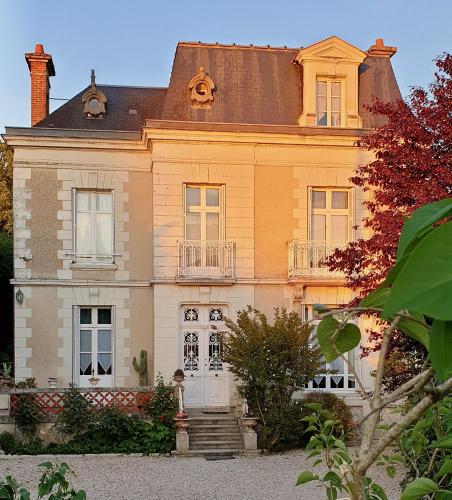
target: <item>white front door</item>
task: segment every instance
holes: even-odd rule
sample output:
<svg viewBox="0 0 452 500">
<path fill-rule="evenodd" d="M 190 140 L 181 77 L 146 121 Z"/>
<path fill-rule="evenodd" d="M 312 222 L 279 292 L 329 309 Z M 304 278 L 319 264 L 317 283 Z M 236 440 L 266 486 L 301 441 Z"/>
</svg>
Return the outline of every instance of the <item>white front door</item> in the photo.
<svg viewBox="0 0 452 500">
<path fill-rule="evenodd" d="M 227 368 L 221 357 L 221 349 L 218 339 L 218 333 L 225 330 L 223 318 L 225 314 L 225 306 L 184 305 L 181 310 L 180 357 L 182 367 L 185 373 L 184 392 L 184 401 L 186 406 L 200 406 L 205 407 L 228 406 L 228 373 Z"/>
<path fill-rule="evenodd" d="M 96 386 L 101 387 L 109 387 L 113 386 L 113 349 L 112 326 L 112 308 L 89 308 L 81 307 L 79 310 L 78 323 L 76 345 L 77 343 L 77 365 L 79 377 L 79 385 L 82 387 L 90 387 L 92 385 L 89 379 L 93 377 L 100 379 Z"/>
</svg>

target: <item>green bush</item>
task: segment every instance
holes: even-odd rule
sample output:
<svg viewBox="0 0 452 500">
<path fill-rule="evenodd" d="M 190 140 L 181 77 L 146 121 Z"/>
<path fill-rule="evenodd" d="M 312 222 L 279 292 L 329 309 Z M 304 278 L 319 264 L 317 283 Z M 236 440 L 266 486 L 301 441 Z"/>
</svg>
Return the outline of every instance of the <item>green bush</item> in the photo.
<svg viewBox="0 0 452 500">
<path fill-rule="evenodd" d="M 78 437 L 86 431 L 90 423 L 93 419 L 92 406 L 90 403 L 78 389 L 73 386 L 66 390 L 63 397 L 64 405 L 62 412 L 58 414 L 55 427 L 60 432 L 65 435 Z"/>
<path fill-rule="evenodd" d="M 17 440 L 14 434 L 7 432 L 4 432 L 0 433 L 0 449 L 4 451 L 5 454 L 13 454 L 17 446 Z"/>
<path fill-rule="evenodd" d="M 153 397 L 146 406 L 145 410 L 148 415 L 151 416 L 155 423 L 160 422 L 171 428 L 175 428 L 175 423 L 174 418 L 178 408 L 178 402 L 174 394 L 174 387 L 169 384 L 165 384 L 163 377 L 159 374 L 156 379 L 156 383 Z"/>
<path fill-rule="evenodd" d="M 241 395 L 246 397 L 250 413 L 259 418 L 259 425 L 261 446 L 269 450 L 278 449 L 280 440 L 287 424 L 285 415 L 290 415 L 293 410 L 292 396 L 294 392 L 300 390 L 320 372 L 320 351 L 309 341 L 311 328 L 303 323 L 299 315 L 294 312 L 289 313 L 284 309 L 275 309 L 273 326 L 269 324 L 265 315 L 249 306 L 247 310 L 238 311 L 236 323 L 227 318 L 225 323 L 229 333 L 221 335 L 224 362 L 229 363 L 229 370 L 235 375 Z"/>
<path fill-rule="evenodd" d="M 305 395 L 301 403 L 303 407 L 302 412 L 302 417 L 304 417 L 313 411 L 305 405 L 318 402 L 323 410 L 327 410 L 333 415 L 336 420 L 340 422 L 340 426 L 333 428 L 332 434 L 337 437 L 341 437 L 343 434 L 343 438 L 346 443 L 352 443 L 355 437 L 355 425 L 352 414 L 350 409 L 341 398 L 332 393 L 326 392 L 312 392 Z M 304 445 L 309 441 L 311 434 L 304 432 L 302 443 Z"/>
<path fill-rule="evenodd" d="M 446 441 L 445 436 L 452 434 L 452 395 L 436 403 L 427 410 L 418 421 L 412 424 L 401 433 L 395 449 L 405 458 L 405 475 L 401 482 L 402 489 L 411 481 L 420 476 L 432 480 L 437 480 L 450 485 L 452 481 L 452 448 L 450 444 L 452 441 L 449 437 L 449 447 L 439 445 L 439 440 Z M 412 406 L 413 401 L 408 403 L 404 409 L 405 414 Z"/>
<path fill-rule="evenodd" d="M 40 412 L 33 395 L 31 394 L 19 394 L 17 397 L 17 404 L 11 414 L 15 424 L 20 431 L 28 438 L 30 438 L 35 434 L 37 427 L 41 420 Z"/>
</svg>

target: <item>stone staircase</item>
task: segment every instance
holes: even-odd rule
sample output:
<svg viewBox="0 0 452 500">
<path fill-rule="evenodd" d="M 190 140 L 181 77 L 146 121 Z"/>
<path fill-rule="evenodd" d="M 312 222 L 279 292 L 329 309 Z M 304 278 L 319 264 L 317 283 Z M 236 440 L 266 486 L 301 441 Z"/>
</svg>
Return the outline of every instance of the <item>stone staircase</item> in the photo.
<svg viewBox="0 0 452 500">
<path fill-rule="evenodd" d="M 235 454 L 243 452 L 243 442 L 237 417 L 232 413 L 205 413 L 198 410 L 188 410 L 188 414 L 190 419 L 190 424 L 188 428 L 189 440 L 189 452 L 192 454 Z"/>
</svg>

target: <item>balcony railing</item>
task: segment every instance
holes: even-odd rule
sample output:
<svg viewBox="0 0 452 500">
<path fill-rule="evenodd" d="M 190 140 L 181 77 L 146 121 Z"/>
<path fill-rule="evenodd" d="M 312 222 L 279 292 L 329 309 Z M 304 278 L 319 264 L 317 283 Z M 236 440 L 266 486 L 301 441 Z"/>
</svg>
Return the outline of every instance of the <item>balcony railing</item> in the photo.
<svg viewBox="0 0 452 500">
<path fill-rule="evenodd" d="M 343 273 L 338 271 L 330 271 L 325 264 L 325 259 L 334 253 L 337 248 L 343 248 L 348 242 L 304 241 L 297 240 L 289 243 L 289 257 L 288 270 L 289 278 L 297 278 L 301 277 L 315 279 L 328 279 L 330 278 L 339 279 L 344 277 Z"/>
<path fill-rule="evenodd" d="M 218 241 L 184 240 L 178 242 L 178 278 L 234 279 L 234 243 L 231 241 Z"/>
</svg>

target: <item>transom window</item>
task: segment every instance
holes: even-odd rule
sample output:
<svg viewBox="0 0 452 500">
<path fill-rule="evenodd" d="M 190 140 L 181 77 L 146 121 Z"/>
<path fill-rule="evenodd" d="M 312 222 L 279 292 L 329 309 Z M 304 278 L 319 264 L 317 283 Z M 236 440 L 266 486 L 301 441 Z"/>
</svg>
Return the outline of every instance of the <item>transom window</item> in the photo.
<svg viewBox="0 0 452 500">
<path fill-rule="evenodd" d="M 75 260 L 79 262 L 113 262 L 114 229 L 113 204 L 113 193 L 110 191 L 93 191 L 77 190 L 75 193 L 75 229 L 74 233 L 75 247 Z"/>
<path fill-rule="evenodd" d="M 337 188 L 328 189 L 316 188 L 312 188 L 310 200 L 311 211 L 310 222 L 310 240 L 314 241 L 335 242 L 348 242 L 350 239 L 350 190 Z"/>
<path fill-rule="evenodd" d="M 185 240 L 219 241 L 223 239 L 222 206 L 223 191 L 222 186 L 209 186 L 185 185 Z"/>
<path fill-rule="evenodd" d="M 342 126 L 342 82 L 338 81 L 323 79 L 317 80 L 316 95 L 317 119 L 317 126 L 323 126 L 338 127 Z"/>
</svg>

